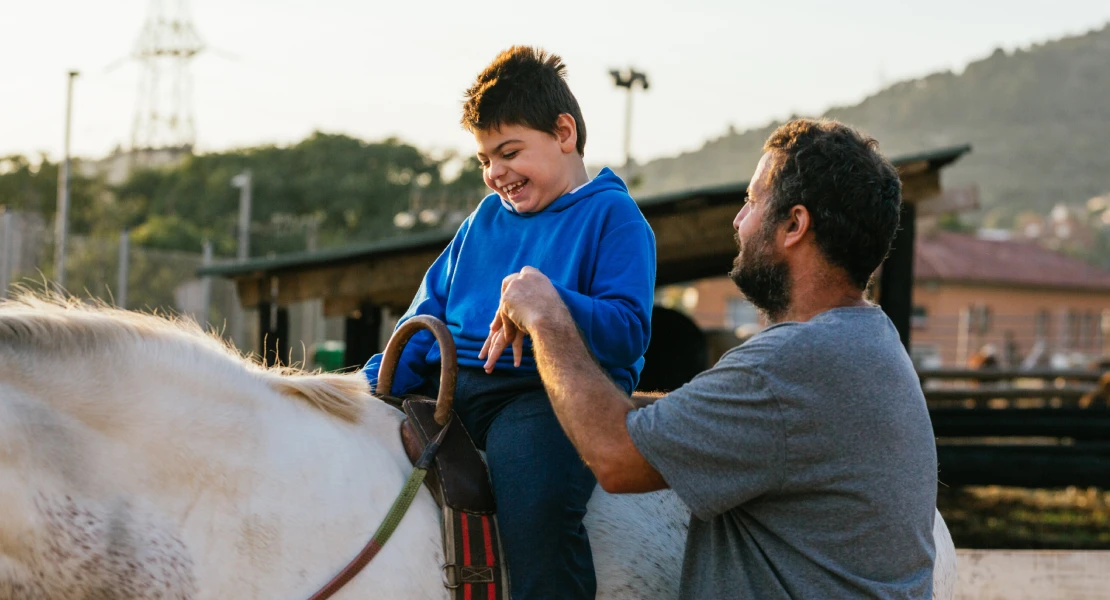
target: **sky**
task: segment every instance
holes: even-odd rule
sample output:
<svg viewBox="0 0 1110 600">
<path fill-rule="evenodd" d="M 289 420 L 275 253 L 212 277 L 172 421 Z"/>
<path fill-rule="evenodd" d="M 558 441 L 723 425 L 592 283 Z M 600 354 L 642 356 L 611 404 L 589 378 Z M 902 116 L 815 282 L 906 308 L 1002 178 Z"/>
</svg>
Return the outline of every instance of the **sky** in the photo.
<svg viewBox="0 0 1110 600">
<path fill-rule="evenodd" d="M 925 3 L 896 0 L 872 0 L 751 2 L 744 0 L 564 0 L 558 3 L 508 2 L 317 0 L 190 0 L 187 8 L 207 49 L 191 63 L 198 151 L 214 151 L 246 146 L 295 143 L 316 130 L 376 140 L 394 136 L 430 152 L 474 153 L 474 139 L 459 126 L 462 94 L 479 71 L 501 50 L 513 44 L 538 45 L 563 56 L 588 129 L 586 157 L 591 164 L 622 164 L 626 92 L 614 86 L 608 70 L 632 66 L 648 74 L 651 89 L 634 93 L 632 115 L 632 154 L 640 161 L 694 150 L 733 127 L 741 130 L 795 114 L 818 114 L 832 106 L 854 104 L 892 82 L 944 70 L 958 70 L 1000 47 L 1009 50 L 1099 28 L 1110 21 L 1108 0 L 935 0 Z M 67 70 L 80 70 L 74 93 L 72 148 L 76 156 L 99 157 L 130 141 L 139 77 L 138 64 L 124 60 L 133 50 L 152 0 L 0 0 L 0 154 L 62 155 Z"/>
</svg>

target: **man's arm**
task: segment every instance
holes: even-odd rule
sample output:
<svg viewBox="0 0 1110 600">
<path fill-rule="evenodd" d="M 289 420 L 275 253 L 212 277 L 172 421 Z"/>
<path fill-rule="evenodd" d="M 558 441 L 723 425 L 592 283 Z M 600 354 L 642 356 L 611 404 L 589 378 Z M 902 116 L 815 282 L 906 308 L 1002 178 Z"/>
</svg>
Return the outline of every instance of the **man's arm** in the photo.
<svg viewBox="0 0 1110 600">
<path fill-rule="evenodd" d="M 633 443 L 626 425 L 626 417 L 634 408 L 633 404 L 598 365 L 588 351 L 573 318 L 551 283 L 537 270 L 527 267 L 521 273 L 519 281 L 510 282 L 504 289 L 502 310 L 512 322 L 531 335 L 538 369 L 558 418 L 567 435 L 605 490 L 612 493 L 636 493 L 668 488 L 664 479 L 647 461 Z"/>
<path fill-rule="evenodd" d="M 664 392 L 634 392 L 630 399 L 635 408 L 638 409 L 648 406 L 664 396 Z"/>
</svg>

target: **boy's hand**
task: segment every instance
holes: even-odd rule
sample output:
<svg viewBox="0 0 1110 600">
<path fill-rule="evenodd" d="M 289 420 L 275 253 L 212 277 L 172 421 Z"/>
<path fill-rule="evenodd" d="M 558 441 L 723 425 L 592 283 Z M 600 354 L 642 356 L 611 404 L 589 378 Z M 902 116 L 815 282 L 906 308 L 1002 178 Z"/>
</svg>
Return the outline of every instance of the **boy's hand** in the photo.
<svg viewBox="0 0 1110 600">
<path fill-rule="evenodd" d="M 487 359 L 483 369 L 488 373 L 492 373 L 497 360 L 507 347 L 511 344 L 513 351 L 514 367 L 520 367 L 523 350 L 524 334 L 515 327 L 512 322 L 504 319 L 499 311 L 491 324 L 489 333 L 479 354 L 479 359 Z"/>
<path fill-rule="evenodd" d="M 479 359 L 487 359 L 483 369 L 488 373 L 492 373 L 497 360 L 501 355 L 507 346 L 512 345 L 514 361 L 514 367 L 520 367 L 523 348 L 524 333 L 520 331 L 512 321 L 503 315 L 504 303 L 502 302 L 490 327 L 490 332 L 479 354 Z M 503 278 L 501 291 L 503 295 L 510 282 L 520 275 L 515 273 Z"/>
<path fill-rule="evenodd" d="M 523 337 L 529 334 L 528 329 L 542 319 L 553 318 L 572 319 L 567 308 L 549 279 L 537 269 L 527 266 L 519 272 L 508 276 L 502 282 L 501 302 L 490 328 L 490 332 L 479 354 L 479 359 L 486 358 L 485 371 L 491 373 L 498 357 L 511 344 L 513 348 L 515 366 L 519 367 L 523 346 Z"/>
</svg>

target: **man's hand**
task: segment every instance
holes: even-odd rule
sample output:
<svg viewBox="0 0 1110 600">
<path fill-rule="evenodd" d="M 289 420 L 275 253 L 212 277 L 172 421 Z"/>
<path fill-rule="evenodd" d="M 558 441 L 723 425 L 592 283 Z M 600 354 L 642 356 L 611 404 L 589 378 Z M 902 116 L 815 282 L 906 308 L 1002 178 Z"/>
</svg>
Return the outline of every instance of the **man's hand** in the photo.
<svg viewBox="0 0 1110 600">
<path fill-rule="evenodd" d="M 498 314 L 503 317 L 506 328 L 511 324 L 526 334 L 530 334 L 538 323 L 545 320 L 571 319 L 569 311 L 552 283 L 541 271 L 527 265 L 518 273 L 507 277 L 503 282 L 501 303 Z"/>
<path fill-rule="evenodd" d="M 510 343 L 517 344 L 527 333 L 533 340 L 537 368 L 557 417 L 567 435 L 605 490 L 614 493 L 640 493 L 664 488 L 668 485 L 636 448 L 627 430 L 626 416 L 634 408 L 627 395 L 619 389 L 597 363 L 587 347 L 569 310 L 551 281 L 537 269 L 525 266 L 520 272 L 503 279 L 501 302 L 482 353 L 491 352 L 486 364 L 487 373 L 492 370 L 492 364 Z"/>
<path fill-rule="evenodd" d="M 523 338 L 539 320 L 552 318 L 571 317 L 556 289 L 545 275 L 537 269 L 526 265 L 519 273 L 510 275 L 503 280 L 501 302 L 487 338 L 479 355 L 479 359 L 487 359 L 484 368 L 488 374 L 492 371 L 497 360 L 505 349 L 511 344 L 513 348 L 514 366 L 519 366 L 523 349 Z"/>
</svg>

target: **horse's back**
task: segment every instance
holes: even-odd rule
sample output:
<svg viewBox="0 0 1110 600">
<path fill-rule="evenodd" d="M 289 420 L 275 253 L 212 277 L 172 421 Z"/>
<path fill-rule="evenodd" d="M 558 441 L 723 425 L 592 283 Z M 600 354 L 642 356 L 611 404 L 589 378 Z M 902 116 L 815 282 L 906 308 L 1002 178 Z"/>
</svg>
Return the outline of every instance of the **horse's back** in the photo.
<svg viewBox="0 0 1110 600">
<path fill-rule="evenodd" d="M 586 519 L 597 573 L 599 599 L 620 600 L 643 598 L 674 598 L 678 596 L 678 587 L 690 513 L 674 493 L 668 490 L 649 494 L 631 495 L 610 495 L 598 487 L 590 503 Z M 955 548 L 943 517 L 936 511 L 933 530 L 936 555 L 934 574 L 933 597 L 937 600 L 951 600 L 955 595 L 957 568 Z"/>
<path fill-rule="evenodd" d="M 608 600 L 628 600 L 644 598 L 675 598 L 678 594 L 678 586 L 689 516 L 689 512 L 673 492 L 668 490 L 648 494 L 622 495 L 608 494 L 598 487 L 590 501 L 585 522 L 590 538 L 598 584 L 597 598 Z"/>
<path fill-rule="evenodd" d="M 935 600 L 952 600 L 955 596 L 955 589 L 957 581 L 957 558 L 954 544 L 949 531 L 941 514 L 936 511 L 933 531 L 935 546 L 934 581 L 933 592 Z"/>
</svg>

